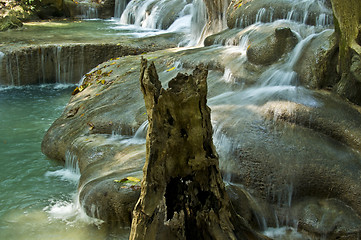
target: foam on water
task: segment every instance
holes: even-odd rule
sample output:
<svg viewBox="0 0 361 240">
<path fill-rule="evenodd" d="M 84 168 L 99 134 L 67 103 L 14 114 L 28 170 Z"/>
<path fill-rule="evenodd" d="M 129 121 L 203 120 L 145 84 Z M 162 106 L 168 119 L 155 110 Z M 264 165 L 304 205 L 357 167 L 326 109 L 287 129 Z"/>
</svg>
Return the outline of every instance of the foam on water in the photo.
<svg viewBox="0 0 361 240">
<path fill-rule="evenodd" d="M 53 84 L 40 84 L 39 87 L 42 88 L 50 88 L 56 90 L 67 89 L 72 87 L 76 87 L 77 85 L 78 84 L 66 83 L 57 83 Z"/>
<path fill-rule="evenodd" d="M 297 230 L 291 227 L 281 227 L 279 228 L 268 228 L 262 233 L 265 235 L 273 239 L 284 240 L 298 240 L 311 239 L 307 237 L 307 238 L 298 232 L 297 231 Z"/>
<path fill-rule="evenodd" d="M 81 223 L 94 224 L 98 226 L 99 226 L 105 221 L 87 216 L 83 209 L 81 208 L 78 200 L 78 196 L 74 193 L 73 200 L 66 201 L 62 200 L 51 200 L 51 201 L 50 205 L 44 208 L 43 210 L 48 213 L 50 218 L 53 219 L 57 219 L 61 220 L 65 222 L 69 225 L 73 225 Z"/>
<path fill-rule="evenodd" d="M 50 171 L 46 172 L 45 176 L 48 177 L 54 177 L 59 178 L 62 180 L 70 182 L 77 184 L 79 180 L 80 176 L 81 175 L 69 169 L 64 168 L 54 171 Z"/>
</svg>

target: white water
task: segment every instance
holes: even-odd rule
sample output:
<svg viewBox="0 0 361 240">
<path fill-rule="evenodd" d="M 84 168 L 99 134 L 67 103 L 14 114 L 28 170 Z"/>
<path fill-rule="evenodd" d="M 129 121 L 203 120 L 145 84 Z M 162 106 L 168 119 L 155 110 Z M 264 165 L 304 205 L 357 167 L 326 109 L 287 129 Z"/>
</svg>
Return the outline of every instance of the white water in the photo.
<svg viewBox="0 0 361 240">
<path fill-rule="evenodd" d="M 332 10 L 326 7 L 326 4 L 324 0 L 289 0 L 289 4 L 286 4 L 285 9 L 289 8 L 287 12 L 280 18 L 275 19 L 275 15 L 276 9 L 271 5 L 264 4 L 264 7 L 260 8 L 255 16 L 243 15 L 237 22 L 236 26 L 245 27 L 251 25 L 255 23 L 260 22 L 266 23 L 275 21 L 279 19 L 287 19 L 287 20 L 305 24 L 307 23 L 310 17 L 316 18 L 316 26 L 328 26 L 333 24 Z M 319 9 L 318 16 L 314 16 L 313 11 L 317 8 Z"/>
<path fill-rule="evenodd" d="M 50 177 L 50 176 L 59 178 L 62 180 L 71 182 L 77 185 L 80 178 L 80 170 L 78 164 L 78 160 L 77 156 L 73 154 L 68 150 L 65 155 L 65 168 L 61 169 L 52 172 L 48 172 L 47 171 L 46 176 Z"/>
<path fill-rule="evenodd" d="M 211 107 L 215 107 L 236 109 L 241 107 L 253 111 L 257 111 L 257 107 L 273 101 L 283 101 L 286 106 L 289 103 L 298 103 L 310 107 L 319 107 L 323 105 L 315 99 L 310 91 L 299 85 L 297 74 L 294 69 L 303 51 L 313 39 L 327 31 L 333 31 L 327 29 L 316 33 L 314 27 L 308 26 L 305 31 L 295 32 L 298 28 L 294 28 L 294 33 L 298 37 L 299 41 L 292 51 L 285 57 L 286 60 L 274 65 L 264 72 L 252 86 L 245 89 L 242 87 L 235 91 L 229 91 L 209 99 L 208 103 Z M 258 216 L 260 228 L 265 230 L 264 234 L 275 239 L 305 239 L 302 235 L 297 232 L 297 219 L 293 219 L 288 210 L 291 208 L 294 191 L 292 180 L 288 178 L 285 182 L 283 189 L 269 189 L 267 197 L 276 203 L 277 208 L 275 209 L 273 218 L 277 228 L 265 228 L 268 224 L 262 215 Z M 229 126 L 239 125 L 239 119 L 235 116 L 223 116 L 220 121 L 213 121 L 214 131 L 213 140 L 220 157 L 220 165 L 224 172 L 223 176 L 226 182 L 232 180 L 232 172 L 239 167 L 233 159 L 241 157 L 236 154 L 246 143 L 242 142 L 242 138 L 231 138 L 227 132 Z M 243 30 L 243 34 L 237 37 L 228 40 L 228 46 L 225 51 L 226 55 L 233 54 L 238 57 L 237 62 L 243 64 L 247 61 L 246 52 L 249 45 L 249 36 L 262 26 L 260 22 Z M 236 77 L 243 68 L 238 68 L 226 67 L 221 80 L 229 84 L 234 84 L 238 81 Z M 273 113 L 276 120 L 279 113 L 276 108 Z M 289 106 L 289 111 L 292 115 L 293 108 Z M 260 129 L 261 132 L 266 129 Z"/>
<path fill-rule="evenodd" d="M 121 16 L 126 7 L 127 3 L 127 0 L 115 0 L 115 7 L 114 14 L 114 18 L 119 19 L 120 19 Z"/>
<path fill-rule="evenodd" d="M 187 39 L 180 45 L 195 45 L 199 43 L 207 18 L 205 5 L 202 0 L 195 0 L 189 4 L 186 0 L 160 0 L 162 1 L 148 0 L 142 1 L 141 3 L 137 0 L 131 0 L 126 6 L 120 18 L 119 23 L 124 25 L 128 25 L 130 24 L 141 27 L 144 29 L 153 29 L 166 30 L 169 32 L 183 32 L 187 34 Z M 118 14 L 117 12 L 116 19 Z"/>
<path fill-rule="evenodd" d="M 286 101 L 294 101 L 309 106 L 318 106 L 319 103 L 310 95 L 306 89 L 298 86 L 297 79 L 297 74 L 292 70 L 300 56 L 303 49 L 317 34 L 314 33 L 304 38 L 300 37 L 300 41 L 293 51 L 289 55 L 288 61 L 282 65 L 273 68 L 266 72 L 258 81 L 254 87 L 240 92 L 228 92 L 208 100 L 211 105 L 217 103 L 250 105 L 268 101 L 270 99 L 282 99 Z M 200 35 L 202 35 L 206 17 L 204 5 L 201 1 L 196 1 L 192 4 L 200 4 L 195 13 L 195 6 L 186 3 L 179 13 L 178 18 L 169 26 L 168 31 L 172 31 L 185 30 L 190 24 L 192 31 L 196 33 L 190 42 L 197 43 Z M 92 223 L 92 219 L 85 216 L 80 207 L 76 193 L 71 200 L 53 200 L 50 205 L 43 209 L 50 214 L 51 218 L 64 220 L 67 224 L 78 224 L 80 220 L 88 223 Z M 80 175 L 76 157 L 69 152 L 66 152 L 66 168 L 53 171 L 49 171 L 44 175 L 49 178 L 58 179 L 77 184 Z M 214 138 L 215 144 L 220 155 L 224 156 L 233 157 L 231 154 L 238 148 L 239 143 L 227 137 L 223 132 L 223 127 L 227 122 L 219 123 L 215 122 L 215 129 Z M 264 233 L 268 236 L 273 237 L 277 239 L 301 239 L 299 235 L 294 228 L 286 227 L 280 227 L 286 225 L 293 225 L 293 220 L 286 218 L 281 220 L 275 211 L 275 217 L 278 228 L 267 228 Z M 135 19 L 139 27 L 148 28 L 161 28 L 162 16 L 160 16 L 161 11 L 158 6 L 150 13 L 145 12 L 144 18 Z M 56 82 L 65 82 L 67 72 L 73 71 L 69 65 L 60 66 L 62 55 L 62 49 L 60 45 L 54 50 L 55 60 L 54 65 L 56 69 Z M 286 187 L 277 193 L 270 191 L 269 194 L 275 199 L 279 206 L 284 205 L 291 208 L 293 189 L 291 182 Z M 144 144 L 147 122 L 144 122 L 140 127 L 132 138 L 125 138 L 122 136 L 114 136 L 113 141 L 123 141 L 130 144 Z M 246 52 L 249 45 L 247 33 L 239 38 L 239 46 L 233 46 L 228 48 L 230 53 L 240 52 L 241 63 L 247 61 Z M 225 68 L 222 80 L 232 85 L 236 80 L 231 68 Z M 261 22 L 267 12 L 261 8 L 257 15 L 256 21 Z M 142 6 L 136 6 L 141 9 L 135 11 L 139 12 L 151 4 L 151 1 L 144 1 Z M 42 70 L 44 79 L 46 57 L 42 55 Z M 267 227 L 267 223 L 263 221 L 265 219 L 260 216 L 260 224 Z M 296 15 L 292 11 L 289 16 L 291 21 Z M 232 169 L 233 165 L 223 166 L 224 169 Z M 230 180 L 230 175 L 225 175 L 225 180 Z M 304 15 L 301 21 L 306 21 L 306 15 Z M 320 14 L 320 22 L 327 22 L 323 20 Z M 127 13 L 129 18 L 132 19 L 132 15 Z M 20 79 L 19 72 L 16 79 Z M 94 216 L 96 216 L 96 209 L 94 209 Z M 228 45 L 234 45 L 230 41 Z M 95 219 L 93 223 L 98 224 Z M 258 30 L 255 26 L 254 31 Z M 203 22 L 202 24 L 193 24 Z M 12 81 L 14 85 L 14 77 Z M 288 238 L 283 236 L 291 236 Z"/>
<path fill-rule="evenodd" d="M 5 54 L 4 53 L 0 51 L 0 79 L 2 77 L 3 71 L 3 60 L 5 56 Z"/>
<path fill-rule="evenodd" d="M 80 8 L 81 16 L 79 16 L 83 19 L 94 19 L 98 18 L 98 11 L 97 6 L 96 4 L 92 2 L 87 0 L 82 0 L 84 1 L 79 1 L 78 7 Z"/>
</svg>

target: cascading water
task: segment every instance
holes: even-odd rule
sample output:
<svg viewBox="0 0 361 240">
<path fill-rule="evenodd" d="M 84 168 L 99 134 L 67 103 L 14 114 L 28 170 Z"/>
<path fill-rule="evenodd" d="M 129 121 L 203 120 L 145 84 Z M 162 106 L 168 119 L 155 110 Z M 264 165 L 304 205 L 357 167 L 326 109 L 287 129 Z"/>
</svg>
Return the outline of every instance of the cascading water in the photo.
<svg viewBox="0 0 361 240">
<path fill-rule="evenodd" d="M 193 4 L 190 31 L 190 41 L 188 45 L 192 46 L 202 44 L 205 37 L 206 36 L 202 36 L 202 32 L 203 33 L 206 26 L 207 16 L 206 7 L 203 1 L 201 0 L 194 0 Z"/>
<path fill-rule="evenodd" d="M 245 27 L 253 24 L 257 22 L 264 22 L 262 23 L 272 22 L 281 19 L 286 19 L 290 21 L 294 21 L 300 23 L 313 25 L 318 26 L 328 26 L 333 24 L 332 11 L 327 5 L 326 0 L 281 0 L 276 2 L 273 4 L 269 4 L 261 1 L 257 1 L 257 8 L 250 7 L 245 13 L 238 18 L 235 25 L 239 27 Z M 233 6 L 235 12 L 239 7 L 238 2 Z M 247 2 L 245 5 L 244 3 L 244 8 L 248 8 Z"/>
<path fill-rule="evenodd" d="M 152 0 L 140 1 L 134 0 L 129 2 L 122 15 L 120 19 L 120 23 L 125 24 L 133 24 L 144 28 L 161 29 L 166 29 L 178 18 L 185 14 L 183 9 L 188 5 L 186 1 L 182 0 L 171 0 L 173 1 L 166 0 L 158 1 Z"/>
<path fill-rule="evenodd" d="M 19 86 L 29 84 L 38 84 L 52 82 L 65 84 L 68 83 L 73 83 L 79 80 L 79 79 L 84 73 L 84 67 L 85 63 L 84 54 L 80 55 L 74 54 L 79 51 L 82 54 L 84 47 L 79 45 L 73 48 L 68 48 L 64 51 L 61 45 L 55 45 L 53 46 L 47 45 L 34 50 L 30 48 L 26 51 L 18 51 L 8 52 L 2 55 L 2 61 L 0 71 L 0 85 L 6 85 Z M 28 73 L 32 70 L 31 74 Z"/>
<path fill-rule="evenodd" d="M 4 60 L 5 54 L 4 53 L 0 51 L 0 78 L 2 78 L 3 72 L 3 58 Z"/>
<path fill-rule="evenodd" d="M 83 1 L 79 1 L 77 5 L 79 5 L 76 7 L 80 8 L 80 15 L 79 17 L 83 19 L 93 19 L 98 18 L 98 13 L 97 4 L 93 2 L 85 0 Z"/>
<path fill-rule="evenodd" d="M 191 2 L 183 0 L 164 0 L 160 1 L 150 0 L 143 1 L 133 0 L 128 3 L 123 11 L 118 9 L 122 9 L 123 3 L 117 4 L 115 17 L 117 18 L 119 14 L 118 12 L 122 12 L 120 19 L 120 24 L 132 24 L 147 29 L 157 29 L 166 30 L 172 32 L 182 32 L 186 33 L 186 39 L 179 45 L 188 45 L 193 46 L 199 44 L 206 36 L 202 36 L 207 20 L 207 16 L 205 4 L 202 0 L 195 0 Z M 224 18 L 221 23 L 225 23 Z"/>
<path fill-rule="evenodd" d="M 305 7 L 302 17 L 296 15 L 293 9 L 286 18 L 267 25 L 268 26 L 293 22 L 291 27 L 293 34 L 297 37 L 298 42 L 291 52 L 287 54 L 286 60 L 277 63 L 267 69 L 252 85 L 245 89 L 241 87 L 234 91 L 227 92 L 209 99 L 209 104 L 212 109 L 225 108 L 236 109 L 244 109 L 254 111 L 261 106 L 274 101 L 281 101 L 289 105 L 290 114 L 292 114 L 293 108 L 291 103 L 295 103 L 310 107 L 320 107 L 322 104 L 315 99 L 310 91 L 300 86 L 295 68 L 303 51 L 313 39 L 332 30 L 327 29 L 327 25 L 331 24 L 330 18 L 326 21 L 324 16 L 330 16 L 323 13 L 319 15 L 317 22 L 316 27 L 305 25 L 307 21 L 307 10 L 314 1 L 302 1 Z M 249 27 L 242 30 L 234 30 L 234 32 L 242 32 L 225 39 L 219 37 L 215 37 L 214 44 L 221 44 L 226 45 L 224 52 L 238 56 L 236 60 L 233 58 L 228 67 L 224 69 L 223 81 L 233 85 L 241 83 L 236 77 L 242 75 L 242 66 L 247 60 L 247 50 L 253 43 L 250 39 L 253 34 L 257 33 L 264 24 L 266 15 L 271 16 L 269 20 L 270 22 L 274 21 L 273 16 L 265 8 L 261 8 L 257 13 L 255 22 L 248 22 Z M 224 179 L 227 181 L 232 181 L 232 172 L 239 167 L 232 159 L 242 158 L 242 152 L 240 156 L 236 153 L 241 149 L 247 149 L 249 139 L 228 132 L 229 126 L 242 126 L 241 121 L 243 116 L 234 113 L 227 117 L 223 117 L 218 121 L 214 120 L 214 141 L 221 160 L 220 164 L 222 169 L 224 169 Z M 273 221 L 277 228 L 267 228 L 268 222 L 259 222 L 259 227 L 264 230 L 266 235 L 280 239 L 285 235 L 285 231 L 290 231 L 284 226 L 289 226 L 297 229 L 298 220 L 293 218 L 290 212 L 294 195 L 294 190 L 292 177 L 286 180 L 283 186 L 278 189 L 269 189 L 267 196 L 271 201 L 275 202 Z M 303 236 L 296 232 L 292 232 L 292 239 L 303 239 Z M 249 117 L 251 122 L 258 121 L 262 122 L 264 121 L 251 113 L 249 114 L 255 118 Z M 260 123 L 260 132 L 267 132 L 268 125 L 263 127 Z M 275 108 L 274 115 L 275 122 L 278 117 L 282 118 Z M 301 2 L 294 5 L 299 9 Z M 322 5 L 324 1 L 316 2 Z M 298 26 L 294 21 L 300 22 Z M 250 130 L 244 130 L 246 134 Z M 237 61 L 237 66 L 233 63 Z M 260 219 L 266 219 L 261 216 Z M 272 179 L 269 180 L 271 185 Z"/>
<path fill-rule="evenodd" d="M 272 116 L 275 123 L 285 113 L 278 109 L 279 105 L 272 111 L 268 107 L 277 102 L 287 109 L 292 116 L 294 104 L 309 108 L 317 108 L 322 106 L 322 102 L 318 101 L 310 91 L 301 86 L 295 69 L 303 51 L 314 39 L 328 31 L 325 27 L 333 22 L 328 9 L 320 12 L 313 27 L 309 25 L 311 5 L 315 4 L 321 8 L 325 6 L 325 1 L 304 1 L 293 1 L 292 7 L 283 16 L 284 20 L 277 21 L 276 12 L 270 8 L 262 7 L 257 10 L 253 20 L 246 16 L 242 18 L 244 29 L 232 29 L 239 34 L 226 39 L 218 39 L 213 43 L 226 46 L 212 46 L 202 52 L 205 56 L 193 56 L 191 60 L 188 59 L 188 66 L 194 67 L 198 62 L 207 61 L 211 63 L 210 58 L 217 58 L 218 62 L 210 67 L 210 72 L 223 69 L 223 73 L 218 74 L 218 84 L 230 86 L 227 91 L 210 98 L 208 102 L 212 109 L 214 130 L 214 142 L 220 157 L 221 168 L 224 173 L 224 179 L 232 184 L 236 176 L 240 175 L 244 181 L 257 179 L 256 171 L 247 173 L 243 168 L 243 164 L 234 160 L 248 157 L 250 148 L 266 149 L 275 153 L 281 159 L 283 154 L 272 148 L 272 139 L 284 134 L 282 126 L 266 125 L 263 117 L 257 115 L 261 110 Z M 171 31 L 183 30 L 191 32 L 188 40 L 192 46 L 199 43 L 199 38 L 204 38 L 207 15 L 203 1 L 158 1 L 147 0 L 145 1 L 131 1 L 121 14 L 125 1 L 116 1 L 115 18 L 119 18 L 123 24 L 135 24 L 141 27 L 164 29 Z M 297 228 L 297 222 L 289 212 L 294 203 L 293 199 L 296 193 L 294 180 L 291 176 L 278 185 L 273 182 L 274 175 L 269 174 L 269 185 L 260 186 L 266 193 L 264 197 L 274 204 L 272 216 L 267 218 L 261 205 L 257 206 L 256 221 L 265 234 L 276 239 L 284 239 L 280 237 L 289 233 L 291 227 Z M 255 44 L 253 35 L 266 29 L 277 29 L 289 27 L 298 41 L 291 51 L 287 52 L 271 66 L 261 68 L 248 65 L 247 51 Z M 80 61 L 84 63 L 84 49 L 76 52 L 67 51 L 64 47 L 58 45 L 48 51 L 39 51 L 33 55 L 39 58 L 40 82 L 45 82 L 50 68 L 54 70 L 55 80 L 60 83 L 72 77 L 72 73 L 84 67 L 75 67 L 71 63 L 78 54 Z M 52 217 L 61 219 L 70 224 L 79 224 L 75 219 L 82 214 L 77 194 L 72 200 L 67 197 L 65 201 L 56 200 L 56 195 L 52 204 L 45 204 L 44 210 Z M 105 134 L 101 137 L 108 138 L 101 147 L 122 144 L 131 151 L 134 146 L 144 146 L 147 120 L 136 130 L 133 124 L 134 136 L 120 136 L 122 125 L 112 126 L 113 134 Z M 65 169 L 52 169 L 43 174 L 48 181 L 66 181 L 76 185 L 79 178 L 78 157 L 70 150 L 65 153 Z M 9 60 L 10 53 L 0 53 L 0 72 L 8 72 L 9 82 L 16 86 L 25 75 L 19 71 L 22 57 L 16 54 Z M 187 64 L 180 61 L 174 61 L 161 73 L 168 77 L 174 72 L 182 71 Z M 246 75 L 250 72 L 259 70 L 263 72 L 256 80 L 247 82 Z M 91 216 L 97 217 L 102 213 L 99 206 L 89 205 Z M 92 133 L 81 138 L 81 147 L 91 143 Z M 259 204 L 250 191 L 245 195 L 253 205 Z M 301 233 L 293 232 L 291 239 L 302 239 Z M 100 149 L 89 161 L 102 157 Z M 223 24 L 226 15 L 225 10 L 218 18 Z M 254 168 L 266 163 L 254 161 Z M 239 134 L 231 126 L 239 126 Z M 114 166 L 103 170 L 112 172 Z M 145 149 L 141 149 L 135 154 L 144 153 Z M 219 90 L 210 88 L 211 93 Z M 89 177 L 89 183 L 95 180 Z M 46 64 L 52 62 L 51 68 Z M 98 96 L 89 95 L 91 99 Z M 167 20 L 170 13 L 173 17 Z M 113 179 L 109 184 L 115 184 Z M 154 60 L 159 56 L 153 55 Z M 222 23 L 220 29 L 225 28 Z M 68 63 L 62 59 L 68 59 Z"/>
<path fill-rule="evenodd" d="M 115 0 L 114 17 L 114 18 L 119 19 L 121 18 L 122 14 L 126 7 L 129 1 L 127 0 Z"/>
</svg>

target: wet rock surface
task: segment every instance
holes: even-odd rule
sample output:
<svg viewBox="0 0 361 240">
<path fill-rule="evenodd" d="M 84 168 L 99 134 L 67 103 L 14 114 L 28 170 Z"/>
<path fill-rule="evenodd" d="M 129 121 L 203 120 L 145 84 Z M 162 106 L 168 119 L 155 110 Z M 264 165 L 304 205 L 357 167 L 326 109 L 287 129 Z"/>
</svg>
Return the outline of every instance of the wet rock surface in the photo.
<svg viewBox="0 0 361 240">
<path fill-rule="evenodd" d="M 229 28 L 244 27 L 248 26 L 256 22 L 271 22 L 280 19 L 289 19 L 300 22 L 303 22 L 310 25 L 316 25 L 320 24 L 320 15 L 325 18 L 325 23 L 332 24 L 332 11 L 330 1 L 324 3 L 320 1 L 316 1 L 311 4 L 297 1 L 283 0 L 270 1 L 258 0 L 244 0 L 242 1 L 233 1 L 229 6 L 227 10 L 227 24 Z M 306 8 L 305 8 L 304 4 L 308 4 Z"/>
<path fill-rule="evenodd" d="M 324 32 L 317 36 L 315 36 L 304 50 L 295 68 L 299 75 L 299 80 L 301 84 L 309 88 L 314 89 L 327 88 L 331 88 L 336 85 L 339 80 L 338 75 L 336 71 L 337 59 L 337 42 L 336 37 L 333 31 L 329 30 Z"/>
<path fill-rule="evenodd" d="M 250 44 L 247 50 L 247 57 L 250 62 L 257 65 L 269 65 L 275 62 L 281 58 L 283 54 L 286 54 L 292 50 L 296 45 L 298 41 L 297 37 L 294 34 L 289 28 L 280 28 L 275 29 L 273 34 L 263 34 L 263 36 L 266 35 L 266 37 L 262 39 L 262 33 L 258 33 L 252 36 L 249 40 Z"/>
<path fill-rule="evenodd" d="M 134 55 L 166 48 L 176 47 L 176 43 L 182 34 L 174 33 L 165 33 L 158 36 L 152 36 L 140 39 L 135 39 L 128 36 L 120 36 L 114 33 L 108 37 L 108 41 L 104 42 L 104 35 L 95 33 L 89 36 L 89 28 L 94 28 L 94 31 L 101 31 L 96 28 L 97 24 L 93 24 L 85 22 L 72 23 L 67 21 L 44 22 L 35 23 L 25 23 L 25 29 L 15 32 L 5 32 L 0 34 L 0 49 L 1 53 L 0 64 L 0 85 L 25 85 L 49 83 L 78 83 L 82 76 L 87 72 L 99 64 L 110 59 L 128 55 Z M 57 32 L 58 26 L 64 26 L 62 29 Z M 99 28 L 106 28 L 99 22 Z M 35 37 L 33 31 L 38 32 Z M 82 26 L 85 30 L 81 30 Z"/>
<path fill-rule="evenodd" d="M 214 131 L 214 143 L 219 154 L 220 170 L 225 181 L 230 182 L 226 188 L 235 211 L 244 217 L 253 228 L 262 231 L 269 227 L 292 226 L 309 235 L 309 239 L 316 239 L 325 235 L 331 239 L 356 239 L 361 230 L 358 217 L 361 213 L 359 178 L 361 171 L 361 121 L 360 108 L 346 101 L 330 91 L 309 89 L 334 88 L 338 80 L 334 75 L 337 51 L 332 30 L 321 31 L 312 29 L 316 35 L 304 41 L 310 33 L 309 26 L 277 22 L 265 26 L 255 25 L 242 30 L 231 29 L 210 37 L 205 41 L 208 47 L 189 49 L 170 49 L 142 55 L 156 63 L 160 82 L 164 85 L 180 71 L 189 73 L 199 64 L 203 63 L 208 69 L 208 103 L 212 111 L 212 123 Z M 45 154 L 54 159 L 65 161 L 67 150 L 77 157 L 82 176 L 79 190 L 82 203 L 88 214 L 100 218 L 113 224 L 128 225 L 130 221 L 131 201 L 140 195 L 140 189 L 119 188 L 118 181 L 130 176 L 140 178 L 142 166 L 145 160 L 145 143 L 135 143 L 130 140 L 147 118 L 146 111 L 138 85 L 140 56 L 127 56 L 101 64 L 89 72 L 74 94 L 63 114 L 51 127 L 44 138 L 42 149 Z M 252 32 L 252 27 L 261 32 L 254 35 L 254 42 L 264 32 L 263 38 L 276 42 L 276 29 L 282 27 L 281 38 L 286 45 L 290 39 L 289 50 L 284 52 L 278 51 L 262 59 L 266 44 L 242 44 L 240 37 Z M 358 60 L 355 56 L 351 74 L 358 75 Z M 272 83 L 281 76 L 288 76 L 293 81 Z M 118 144 L 107 141 L 114 136 L 120 137 Z M 297 44 L 294 48 L 294 32 L 299 32 Z M 327 216 L 327 221 L 322 222 L 322 215 Z M 236 205 L 241 200 L 245 205 Z M 277 48 L 277 43 L 271 46 Z M 342 224 L 336 219 L 342 219 Z"/>
<path fill-rule="evenodd" d="M 237 81 L 231 82 L 219 81 L 224 78 L 223 72 L 225 62 L 216 62 L 208 56 L 215 54 L 222 57 L 221 49 L 204 48 L 172 51 L 172 55 L 166 50 L 154 53 L 143 55 L 147 59 L 155 61 L 158 66 L 159 77 L 164 85 L 180 70 L 187 72 L 194 66 L 202 62 L 209 67 L 208 83 L 209 89 L 209 103 L 212 110 L 212 119 L 215 133 L 214 138 L 215 144 L 220 157 L 220 168 L 224 177 L 234 184 L 243 184 L 253 197 L 251 203 L 235 209 L 241 214 L 245 214 L 247 220 L 256 228 L 262 229 L 254 211 L 261 214 L 268 226 L 273 226 L 288 216 L 283 209 L 292 209 L 294 201 L 305 196 L 316 197 L 320 199 L 334 198 L 346 205 L 358 215 L 361 211 L 361 204 L 357 194 L 361 191 L 358 186 L 361 158 L 358 152 L 360 148 L 360 112 L 358 108 L 342 101 L 339 97 L 325 91 L 313 92 L 300 88 L 298 94 L 302 94 L 303 101 L 296 95 L 293 101 L 281 101 L 276 94 L 273 100 L 258 100 L 255 104 L 247 96 L 247 91 L 241 92 Z M 89 151 L 88 157 L 79 157 L 79 165 L 81 170 L 95 159 L 99 165 L 93 169 L 90 167 L 82 185 L 89 185 L 81 190 L 84 201 L 84 206 L 90 214 L 93 205 L 98 206 L 100 195 L 91 190 L 93 185 L 100 192 L 111 190 L 114 179 L 120 179 L 130 175 L 139 176 L 145 156 L 145 149 L 130 171 L 119 170 L 117 174 L 104 177 L 96 169 L 111 164 L 113 157 L 102 159 L 102 155 L 93 154 L 95 145 L 87 145 L 85 139 L 104 134 L 115 133 L 132 137 L 141 124 L 146 120 L 145 109 L 138 85 L 140 56 L 129 56 L 102 64 L 88 73 L 87 88 L 73 96 L 63 115 L 50 128 L 43 141 L 43 151 L 50 157 L 64 161 L 66 151 L 73 145 L 84 146 L 72 152 L 76 155 Z M 237 185 L 229 191 L 232 202 L 242 195 Z M 96 215 L 102 219 L 116 219 L 104 208 Z M 129 212 L 122 210 L 126 217 L 118 218 L 125 226 L 129 219 Z M 110 185 L 102 190 L 96 186 L 103 186 L 101 178 Z M 113 154 L 117 151 L 122 152 L 121 148 L 114 147 Z M 294 220 L 302 217 L 295 214 Z M 134 150 L 125 150 L 126 154 Z M 345 236 L 352 232 L 344 232 Z"/>
</svg>

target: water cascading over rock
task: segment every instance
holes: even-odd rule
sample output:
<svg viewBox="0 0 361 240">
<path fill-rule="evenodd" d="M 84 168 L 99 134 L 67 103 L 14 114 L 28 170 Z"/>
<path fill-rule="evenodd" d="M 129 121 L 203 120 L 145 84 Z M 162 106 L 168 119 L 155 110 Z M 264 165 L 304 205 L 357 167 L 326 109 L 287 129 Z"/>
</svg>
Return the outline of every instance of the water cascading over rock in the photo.
<svg viewBox="0 0 361 240">
<path fill-rule="evenodd" d="M 238 218 L 231 214 L 229 202 L 218 166 L 218 157 L 212 139 L 212 126 L 210 120 L 210 108 L 206 105 L 207 85 L 207 70 L 203 65 L 199 66 L 193 71 L 193 75 L 178 74 L 175 78 L 170 81 L 167 90 L 163 89 L 157 75 L 154 63 L 147 67 L 147 60 L 142 59 L 140 82 L 145 101 L 149 124 L 146 147 L 147 151 L 141 195 L 135 208 L 130 239 L 238 239 L 257 239 L 254 233 L 248 229 L 242 218 Z"/>
</svg>

